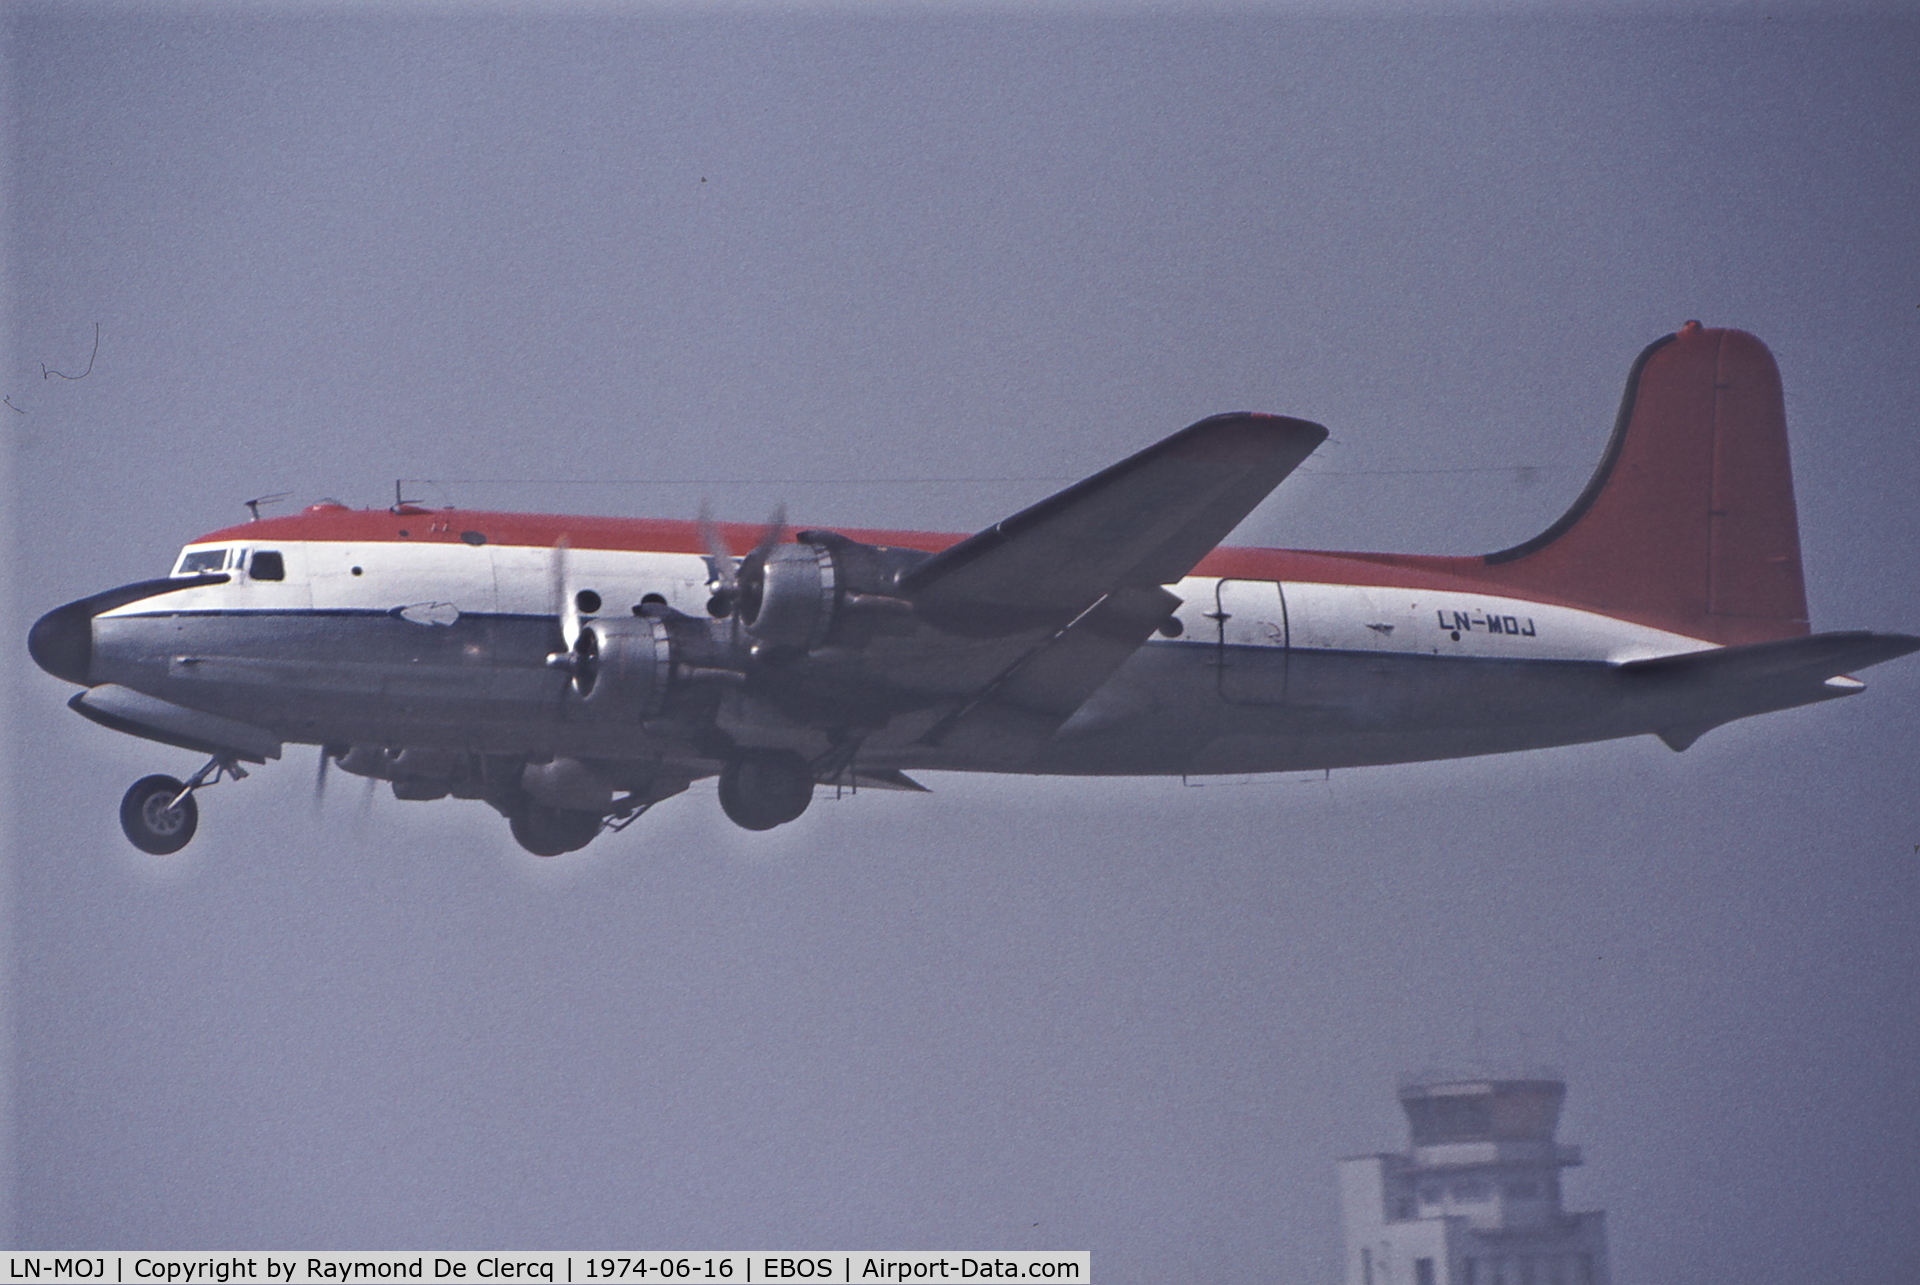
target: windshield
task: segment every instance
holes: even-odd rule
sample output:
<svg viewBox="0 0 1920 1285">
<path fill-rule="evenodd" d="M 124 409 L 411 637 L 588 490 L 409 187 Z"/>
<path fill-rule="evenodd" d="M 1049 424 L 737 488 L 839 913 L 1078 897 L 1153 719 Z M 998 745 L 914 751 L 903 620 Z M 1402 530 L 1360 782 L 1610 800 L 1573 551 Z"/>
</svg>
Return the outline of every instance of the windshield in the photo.
<svg viewBox="0 0 1920 1285">
<path fill-rule="evenodd" d="M 173 574 L 177 576 L 184 576 L 221 571 L 225 566 L 228 550 L 224 548 L 217 549 L 191 550 L 183 553 Z"/>
</svg>

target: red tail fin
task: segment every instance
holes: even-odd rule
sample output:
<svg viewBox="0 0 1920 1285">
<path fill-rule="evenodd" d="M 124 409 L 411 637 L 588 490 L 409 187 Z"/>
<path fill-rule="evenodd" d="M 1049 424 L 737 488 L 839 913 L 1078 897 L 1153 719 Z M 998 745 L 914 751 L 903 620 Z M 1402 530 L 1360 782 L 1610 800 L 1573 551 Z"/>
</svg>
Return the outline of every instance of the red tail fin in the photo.
<svg viewBox="0 0 1920 1285">
<path fill-rule="evenodd" d="M 1693 322 L 1645 349 L 1632 369 L 1612 439 L 1598 470 L 1571 509 L 1540 536 L 1486 558 L 1477 578 L 1523 591 L 1544 594 L 1667 630 L 1729 645 L 1806 635 L 1808 627 L 1782 392 L 1777 367 L 1766 347 L 1751 335 L 1736 330 L 1709 330 Z"/>
</svg>

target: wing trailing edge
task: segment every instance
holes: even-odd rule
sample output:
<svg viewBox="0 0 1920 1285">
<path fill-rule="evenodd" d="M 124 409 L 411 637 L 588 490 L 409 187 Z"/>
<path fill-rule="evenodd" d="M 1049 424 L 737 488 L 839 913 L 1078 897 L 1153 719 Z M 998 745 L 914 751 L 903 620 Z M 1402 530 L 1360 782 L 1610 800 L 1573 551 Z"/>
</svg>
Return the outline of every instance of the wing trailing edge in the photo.
<svg viewBox="0 0 1920 1285">
<path fill-rule="evenodd" d="M 1116 589 L 1170 584 L 1183 577 L 1327 437 L 1318 423 L 1241 412 L 1208 418 L 934 555 L 905 576 L 899 588 L 920 616 L 954 633 L 987 636 L 1064 627 Z"/>
</svg>

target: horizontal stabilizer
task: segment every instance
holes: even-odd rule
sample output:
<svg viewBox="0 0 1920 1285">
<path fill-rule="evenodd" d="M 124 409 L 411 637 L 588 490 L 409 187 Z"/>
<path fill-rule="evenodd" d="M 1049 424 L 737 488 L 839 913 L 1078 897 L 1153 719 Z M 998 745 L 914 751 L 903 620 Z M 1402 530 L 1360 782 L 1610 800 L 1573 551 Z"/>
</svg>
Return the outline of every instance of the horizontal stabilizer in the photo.
<svg viewBox="0 0 1920 1285">
<path fill-rule="evenodd" d="M 1920 637 L 1857 631 L 1830 633 L 1628 662 L 1619 668 L 1627 674 L 1721 685 L 1820 683 L 1852 670 L 1881 663 L 1920 649 Z"/>
<path fill-rule="evenodd" d="M 1831 633 L 1633 661 L 1619 667 L 1631 682 L 1649 684 L 1675 698 L 1674 716 L 1654 731 L 1672 750 L 1685 750 L 1707 731 L 1739 718 L 1823 701 L 1859 692 L 1865 685 L 1844 676 L 1849 672 L 1920 650 L 1920 637 L 1859 631 Z"/>
</svg>

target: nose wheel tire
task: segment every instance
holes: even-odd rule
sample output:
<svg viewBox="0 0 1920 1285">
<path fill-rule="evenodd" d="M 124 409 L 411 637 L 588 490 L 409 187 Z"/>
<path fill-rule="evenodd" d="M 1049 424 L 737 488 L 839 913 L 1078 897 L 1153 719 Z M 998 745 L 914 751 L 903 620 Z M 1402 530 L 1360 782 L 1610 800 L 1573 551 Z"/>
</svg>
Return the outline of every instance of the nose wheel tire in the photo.
<svg viewBox="0 0 1920 1285">
<path fill-rule="evenodd" d="M 509 815 L 510 830 L 517 842 L 533 855 L 544 857 L 557 856 L 583 848 L 597 836 L 602 827 L 602 817 L 596 813 L 557 808 L 530 802 Z"/>
<path fill-rule="evenodd" d="M 718 785 L 719 801 L 727 817 L 742 828 L 755 831 L 769 830 L 798 818 L 811 803 L 814 785 L 813 773 L 805 757 L 791 750 L 750 750 L 729 761 L 721 773 Z"/>
<path fill-rule="evenodd" d="M 197 805 L 191 793 L 175 805 L 173 801 L 185 787 L 182 782 L 169 776 L 156 774 L 140 778 L 124 795 L 120 809 L 120 821 L 127 838 L 140 850 L 153 855 L 169 855 L 183 849 L 195 834 L 197 827 Z"/>
</svg>

